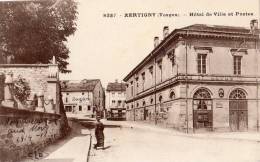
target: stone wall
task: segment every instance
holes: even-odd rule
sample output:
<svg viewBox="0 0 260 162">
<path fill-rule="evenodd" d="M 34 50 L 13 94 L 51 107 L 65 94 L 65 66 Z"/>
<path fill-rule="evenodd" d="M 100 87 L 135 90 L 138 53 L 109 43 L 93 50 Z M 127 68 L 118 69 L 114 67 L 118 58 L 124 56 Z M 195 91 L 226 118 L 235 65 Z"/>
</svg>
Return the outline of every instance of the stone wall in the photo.
<svg viewBox="0 0 260 162">
<path fill-rule="evenodd" d="M 47 145 L 52 143 L 58 139 L 62 136 L 61 131 L 61 119 L 60 121 L 61 116 L 57 114 L 53 114 L 26 110 L 22 110 L 4 107 L 0 106 L 0 140 L 0 162 L 5 162 L 7 161 L 12 162 L 16 162 L 23 157 L 27 157 L 37 151 L 37 152 Z"/>
<path fill-rule="evenodd" d="M 33 65 L 13 64 L 0 64 L 0 162 L 16 162 L 23 157 L 29 157 L 35 154 L 35 152 L 39 152 L 47 145 L 52 143 L 58 139 L 65 136 L 69 131 L 67 120 L 65 113 L 63 110 L 60 91 L 58 73 L 58 68 L 57 64 L 37 64 Z M 15 97 L 15 94 L 20 94 L 13 88 L 18 86 L 23 87 L 23 85 L 18 85 L 13 82 L 19 78 L 19 76 L 24 79 L 30 88 L 30 95 L 26 100 L 19 101 L 18 97 Z"/>
<path fill-rule="evenodd" d="M 30 90 L 30 96 L 28 97 L 28 101 L 33 100 L 35 96 L 42 95 L 45 102 L 44 106 L 46 110 L 51 109 L 51 104 L 49 104 L 49 98 L 53 99 L 53 103 L 56 109 L 57 114 L 59 110 L 59 102 L 57 102 L 58 96 L 59 95 L 57 90 L 58 88 L 58 66 L 55 64 L 0 64 L 0 76 L 3 75 L 6 77 L 7 75 L 11 73 L 12 75 L 12 80 L 17 80 L 19 76 L 20 77 L 24 79 L 29 84 Z M 26 109 L 27 108 L 21 107 L 19 104 L 15 107 Z M 0 90 L 0 98 L 1 96 L 1 89 L 3 85 L 1 83 Z M 2 81 L 0 77 L 0 82 Z"/>
</svg>

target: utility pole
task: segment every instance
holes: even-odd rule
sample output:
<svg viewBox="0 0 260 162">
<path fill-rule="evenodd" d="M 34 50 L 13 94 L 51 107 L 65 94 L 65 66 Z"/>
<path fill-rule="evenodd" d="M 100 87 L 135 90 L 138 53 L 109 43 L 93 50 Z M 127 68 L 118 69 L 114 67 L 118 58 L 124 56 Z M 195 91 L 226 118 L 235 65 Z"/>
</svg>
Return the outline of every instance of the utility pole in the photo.
<svg viewBox="0 0 260 162">
<path fill-rule="evenodd" d="M 259 74 L 258 66 L 259 68 L 258 63 L 258 43 L 259 35 L 258 31 L 259 27 L 258 29 L 258 24 L 257 19 L 253 19 L 255 20 L 251 20 L 250 25 L 250 31 L 253 37 L 257 35 L 257 37 L 255 37 L 255 56 L 256 72 L 256 99 L 257 115 L 257 131 L 259 131 L 259 96 L 258 98 L 259 90 L 258 80 L 259 75 L 258 72 Z"/>
<path fill-rule="evenodd" d="M 257 33 L 258 36 L 255 42 L 255 46 L 256 50 L 255 48 L 256 56 L 256 60 L 257 64 L 256 62 L 257 68 L 257 74 L 255 75 L 257 75 L 256 79 L 257 89 L 256 100 L 257 98 L 257 131 L 259 131 L 259 97 L 258 96 L 259 92 L 258 77 L 259 73 L 258 75 L 259 72 L 258 67 L 258 56 L 259 58 L 258 53 L 258 47 L 257 43 L 258 45 L 258 40 L 257 39 L 259 38 L 259 34 Z"/>
<path fill-rule="evenodd" d="M 154 82 L 154 88 L 155 102 L 155 126 L 157 123 L 157 110 L 156 106 L 157 102 L 156 95 L 156 56 L 154 59 L 154 68 L 155 66 L 154 70 L 155 68 L 154 75 L 154 79 L 155 77 Z"/>
<path fill-rule="evenodd" d="M 189 114 L 188 109 L 188 75 L 187 77 L 188 73 L 187 75 L 188 71 L 188 58 L 187 58 L 188 56 L 187 49 L 188 51 L 187 47 L 188 33 L 188 29 L 186 32 L 185 47 L 185 64 L 186 68 L 185 71 L 185 75 L 186 89 L 185 87 L 186 93 L 185 95 L 186 99 L 186 126 L 187 128 L 186 133 L 189 133 L 189 121 L 188 116 L 189 116 L 188 112 Z"/>
</svg>

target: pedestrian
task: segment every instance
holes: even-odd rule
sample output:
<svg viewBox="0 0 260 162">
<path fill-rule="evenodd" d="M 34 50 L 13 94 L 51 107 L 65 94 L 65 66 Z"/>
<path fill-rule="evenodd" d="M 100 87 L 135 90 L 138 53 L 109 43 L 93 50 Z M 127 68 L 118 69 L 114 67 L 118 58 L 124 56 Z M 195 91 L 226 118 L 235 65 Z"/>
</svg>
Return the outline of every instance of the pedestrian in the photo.
<svg viewBox="0 0 260 162">
<path fill-rule="evenodd" d="M 97 149 L 98 147 L 102 147 L 104 150 L 104 131 L 103 133 L 104 129 L 104 126 L 102 122 L 101 123 L 100 118 L 98 115 L 97 119 L 97 123 L 95 129 L 95 135 L 97 143 L 94 145 L 94 148 Z"/>
</svg>

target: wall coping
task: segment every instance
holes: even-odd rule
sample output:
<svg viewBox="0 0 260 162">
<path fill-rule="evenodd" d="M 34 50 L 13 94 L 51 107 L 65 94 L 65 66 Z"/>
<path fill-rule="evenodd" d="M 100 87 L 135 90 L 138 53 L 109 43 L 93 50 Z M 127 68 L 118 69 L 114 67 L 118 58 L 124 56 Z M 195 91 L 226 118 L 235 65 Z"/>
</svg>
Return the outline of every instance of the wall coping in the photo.
<svg viewBox="0 0 260 162">
<path fill-rule="evenodd" d="M 60 114 L 56 114 L 44 112 L 35 111 L 22 109 L 18 109 L 9 107 L 7 107 L 0 105 L 0 118 L 5 117 L 9 117 L 22 118 L 26 118 L 43 119 L 60 119 L 61 117 L 61 115 Z"/>
<path fill-rule="evenodd" d="M 58 66 L 58 64 L 0 64 L 0 67 L 4 68 L 15 67 L 45 67 L 54 66 Z"/>
</svg>

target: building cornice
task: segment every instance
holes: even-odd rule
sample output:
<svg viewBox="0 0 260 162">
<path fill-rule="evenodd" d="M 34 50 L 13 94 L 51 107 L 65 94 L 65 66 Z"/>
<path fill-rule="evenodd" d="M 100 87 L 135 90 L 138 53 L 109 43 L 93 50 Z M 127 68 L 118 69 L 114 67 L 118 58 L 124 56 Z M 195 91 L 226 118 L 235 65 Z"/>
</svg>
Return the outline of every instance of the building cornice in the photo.
<svg viewBox="0 0 260 162">
<path fill-rule="evenodd" d="M 249 29 L 245 31 L 248 31 L 248 33 L 244 32 L 235 32 L 227 31 L 207 30 L 197 30 L 185 28 L 180 28 L 182 29 L 176 29 L 171 32 L 165 39 L 161 41 L 159 45 L 154 48 L 149 55 L 144 58 L 124 79 L 122 79 L 126 82 L 135 74 L 139 71 L 150 61 L 155 57 L 159 55 L 161 50 L 164 49 L 169 42 L 175 40 L 173 39 L 179 40 L 176 42 L 184 40 L 182 38 L 186 39 L 194 37 L 199 38 L 210 38 L 219 39 L 238 40 L 250 40 L 254 41 L 259 40 L 259 36 L 256 34 L 252 34 Z"/>
<path fill-rule="evenodd" d="M 252 85 L 256 85 L 257 83 L 256 78 L 259 78 L 260 76 L 246 75 L 239 76 L 229 75 L 206 75 L 188 74 L 187 77 L 187 81 L 186 78 L 185 74 L 179 74 L 179 75 L 164 81 L 156 85 L 156 90 L 154 86 L 139 93 L 137 95 L 130 99 L 125 102 L 128 103 L 145 97 L 163 90 L 170 87 L 175 84 L 180 84 L 184 83 L 193 84 L 203 83 L 212 84 L 226 85 L 230 84 L 235 85 L 233 84 L 243 85 L 241 84 Z"/>
</svg>

